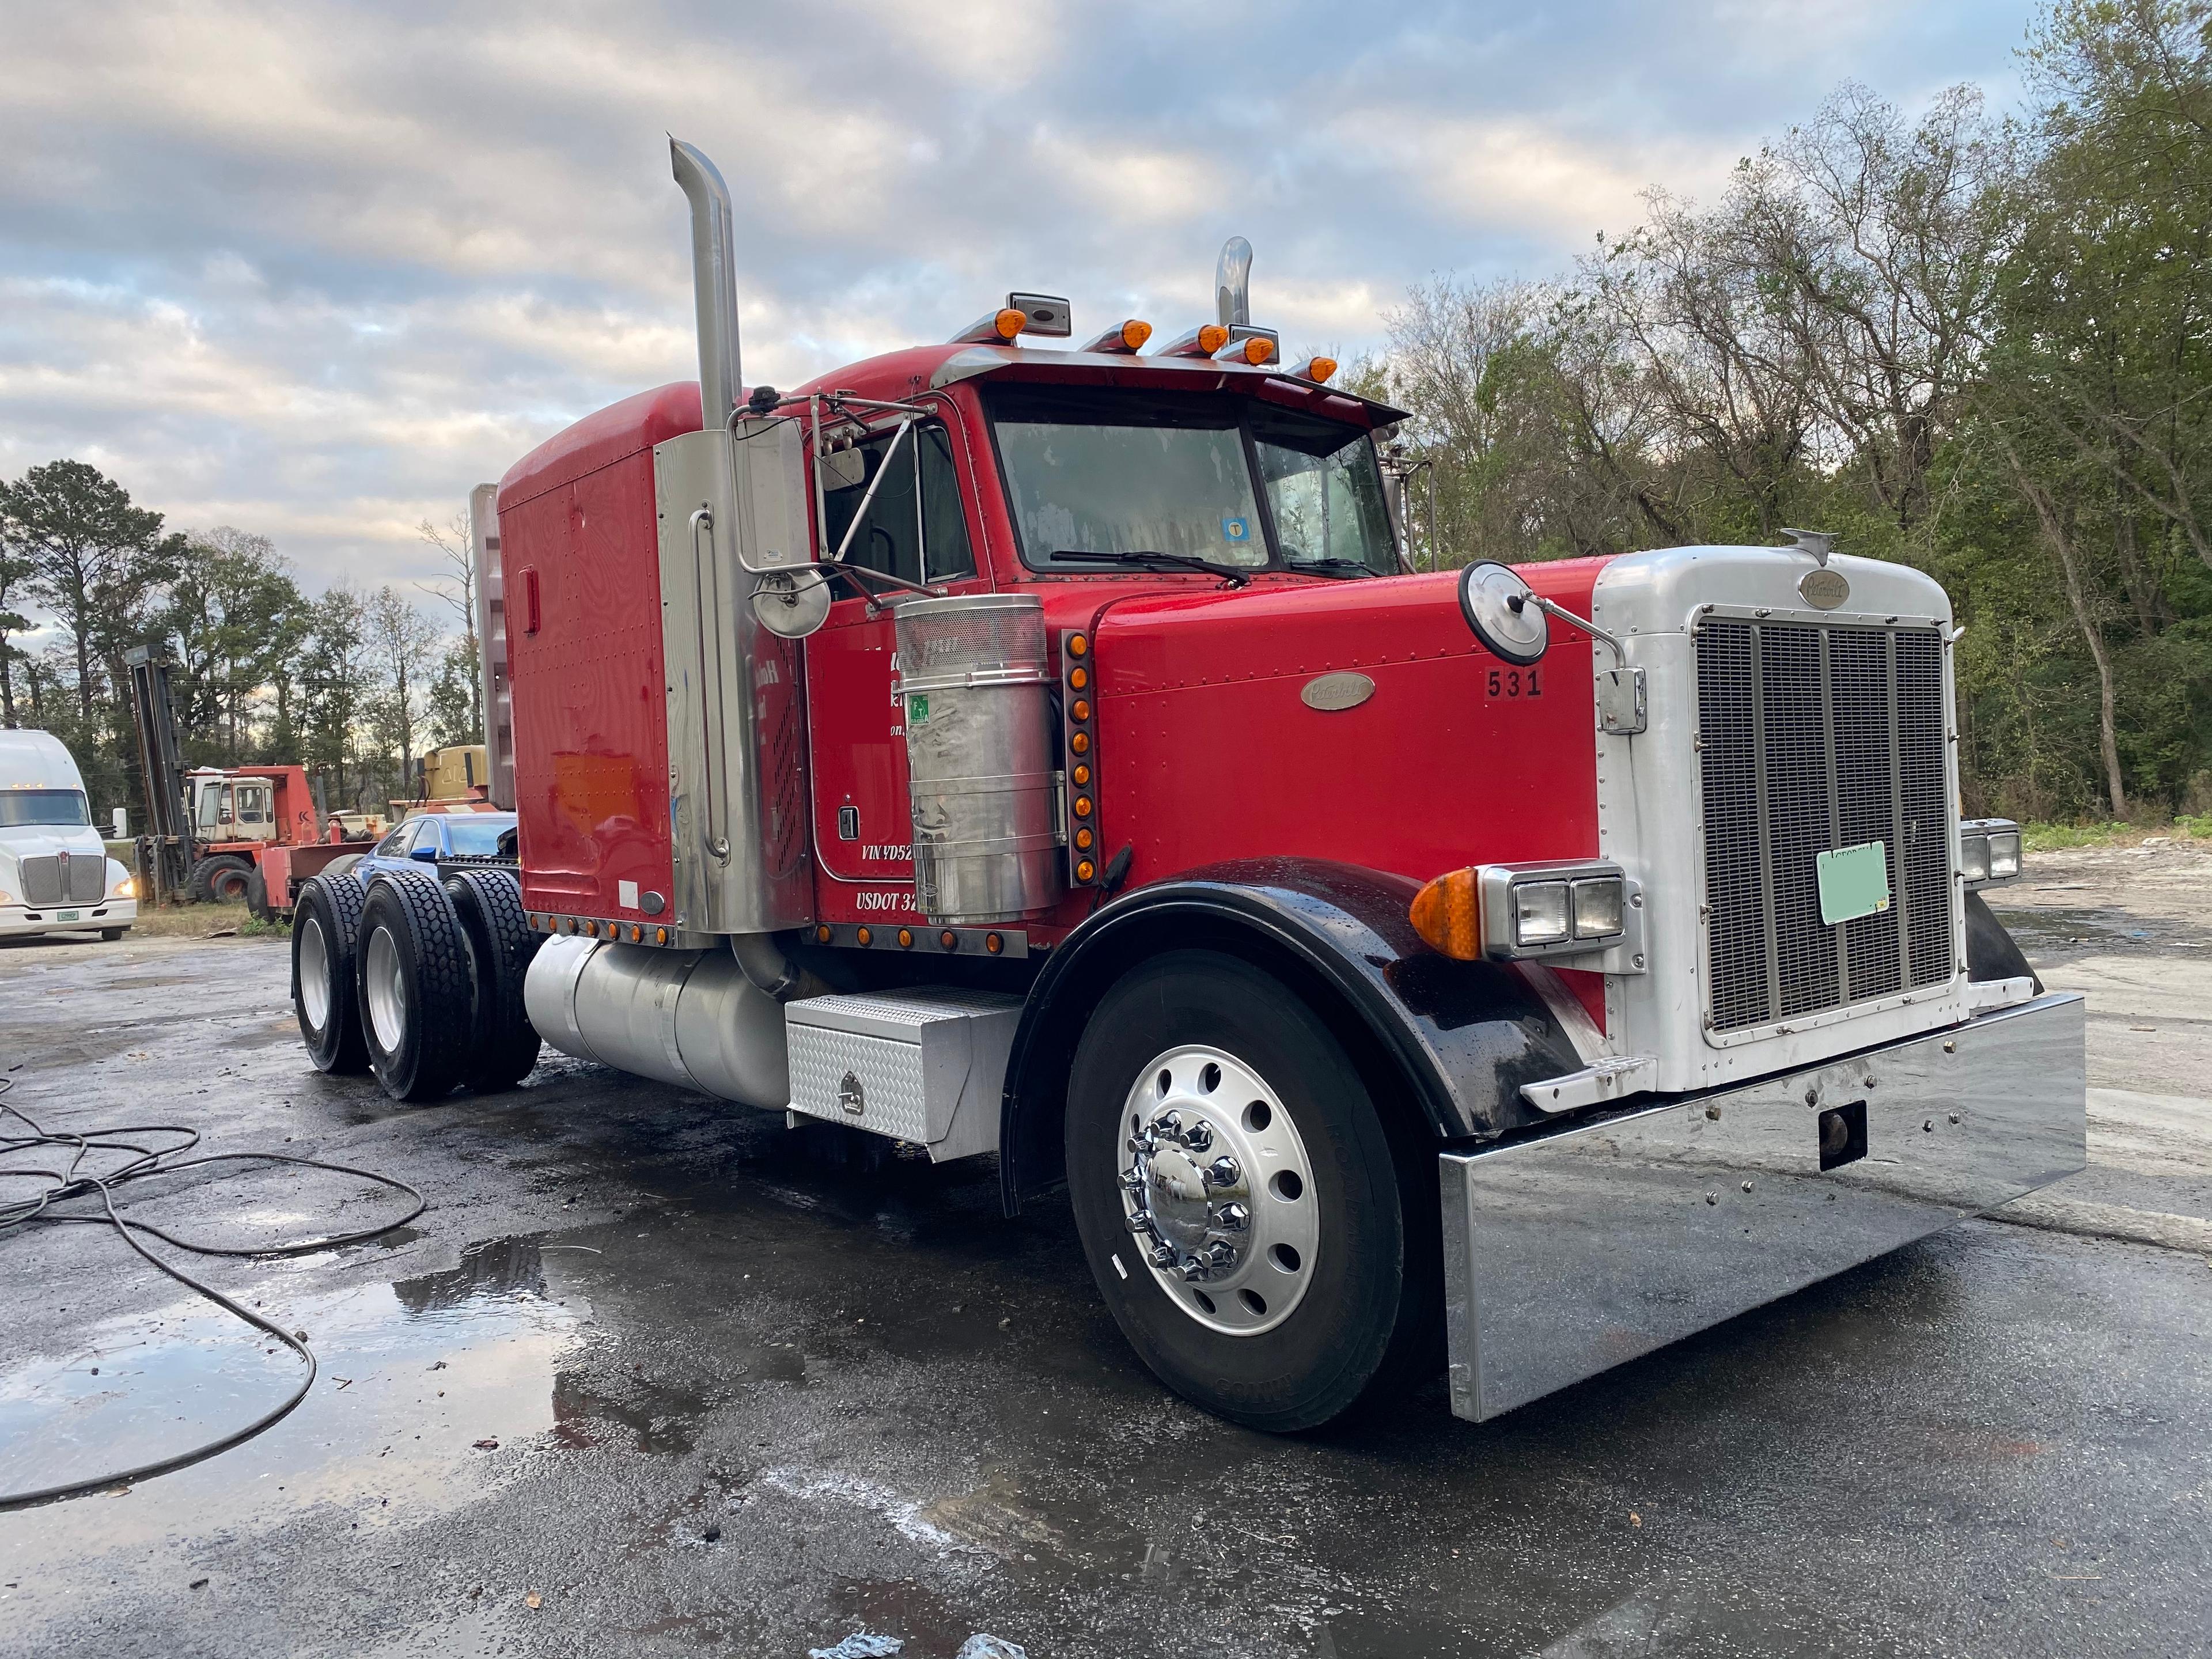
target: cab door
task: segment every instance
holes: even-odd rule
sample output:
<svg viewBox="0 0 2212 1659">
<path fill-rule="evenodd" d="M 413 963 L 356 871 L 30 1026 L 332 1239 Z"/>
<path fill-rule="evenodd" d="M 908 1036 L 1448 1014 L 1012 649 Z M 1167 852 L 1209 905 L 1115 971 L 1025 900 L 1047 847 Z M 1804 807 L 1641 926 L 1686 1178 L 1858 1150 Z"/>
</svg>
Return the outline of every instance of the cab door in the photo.
<svg viewBox="0 0 2212 1659">
<path fill-rule="evenodd" d="M 272 804 L 272 785 L 267 780 L 240 780 L 231 786 L 234 797 L 234 834 L 237 840 L 266 842 L 274 840 L 276 829 Z"/>
<path fill-rule="evenodd" d="M 892 615 L 855 592 L 856 579 L 838 577 L 828 620 L 805 643 L 815 841 L 824 884 L 818 898 L 825 914 L 845 918 L 877 914 L 911 914 L 912 854 L 903 727 Z M 966 472 L 957 434 L 931 420 L 918 422 L 894 445 L 893 428 L 831 459 L 823 478 L 827 544 L 832 554 L 850 532 L 844 562 L 958 592 L 980 586 L 967 512 Z M 868 585 L 881 595 L 897 592 L 881 583 Z"/>
</svg>

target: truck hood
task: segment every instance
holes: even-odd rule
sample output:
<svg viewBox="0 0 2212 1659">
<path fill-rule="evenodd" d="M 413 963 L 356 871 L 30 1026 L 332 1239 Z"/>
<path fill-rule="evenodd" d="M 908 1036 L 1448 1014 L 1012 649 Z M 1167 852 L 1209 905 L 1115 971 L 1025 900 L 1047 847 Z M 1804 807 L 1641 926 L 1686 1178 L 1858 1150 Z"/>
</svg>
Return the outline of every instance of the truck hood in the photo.
<svg viewBox="0 0 2212 1659">
<path fill-rule="evenodd" d="M 16 860 L 68 853 L 72 858 L 94 855 L 106 856 L 105 846 L 96 829 L 88 826 L 30 825 L 0 828 L 0 867 L 12 868 Z"/>
</svg>

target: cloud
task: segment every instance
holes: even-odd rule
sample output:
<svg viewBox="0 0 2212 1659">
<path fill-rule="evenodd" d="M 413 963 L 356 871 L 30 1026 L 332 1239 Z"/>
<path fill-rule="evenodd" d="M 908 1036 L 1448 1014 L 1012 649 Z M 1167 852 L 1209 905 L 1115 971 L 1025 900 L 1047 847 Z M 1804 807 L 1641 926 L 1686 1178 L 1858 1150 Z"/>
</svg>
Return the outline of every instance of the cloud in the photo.
<svg viewBox="0 0 2212 1659">
<path fill-rule="evenodd" d="M 1722 0 L 1663 8 L 1595 0 L 1549 6 L 1441 5 L 1407 17 L 1307 1 L 1225 0 L 1200 16 L 1168 1 L 974 0 L 958 6 L 831 0 L 805 7 L 678 0 L 607 8 L 520 0 L 264 6 L 237 0 L 123 0 L 105 8 L 12 8 L 0 149 L 0 475 L 67 454 L 94 462 L 184 527 L 227 522 L 272 536 L 308 581 L 422 579 L 437 566 L 412 533 L 566 422 L 623 394 L 692 373 L 687 229 L 661 136 L 672 130 L 717 157 L 736 201 L 747 374 L 788 386 L 866 353 L 945 336 L 1016 285 L 1068 294 L 1080 328 L 1133 313 L 1173 331 L 1209 313 L 1213 252 L 1232 232 L 1255 242 L 1255 304 L 1294 349 L 1369 348 L 1407 284 L 1439 270 L 1543 276 L 1632 216 L 1648 183 L 1697 192 L 1849 75 L 1906 100 L 1952 79 L 2005 80 L 2022 20 L 2012 5 Z"/>
</svg>

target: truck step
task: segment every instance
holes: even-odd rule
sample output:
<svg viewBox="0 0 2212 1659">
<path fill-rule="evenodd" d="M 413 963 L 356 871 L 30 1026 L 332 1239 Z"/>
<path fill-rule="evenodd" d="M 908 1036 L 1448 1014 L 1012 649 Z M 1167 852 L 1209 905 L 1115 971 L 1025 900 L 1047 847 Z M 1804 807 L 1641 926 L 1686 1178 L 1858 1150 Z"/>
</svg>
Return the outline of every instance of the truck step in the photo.
<svg viewBox="0 0 2212 1659">
<path fill-rule="evenodd" d="M 933 987 L 811 998 L 788 1003 L 785 1009 L 793 1114 L 843 1124 L 921 1146 L 936 1163 L 998 1150 L 1005 1070 L 1024 1000 L 1017 995 L 977 990 Z"/>
</svg>

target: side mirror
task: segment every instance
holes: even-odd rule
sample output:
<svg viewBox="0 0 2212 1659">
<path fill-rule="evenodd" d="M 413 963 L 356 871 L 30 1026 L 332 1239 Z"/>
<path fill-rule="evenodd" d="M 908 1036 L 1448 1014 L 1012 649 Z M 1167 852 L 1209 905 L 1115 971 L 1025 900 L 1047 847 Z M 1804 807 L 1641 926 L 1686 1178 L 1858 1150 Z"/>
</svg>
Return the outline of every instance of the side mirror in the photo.
<svg viewBox="0 0 2212 1659">
<path fill-rule="evenodd" d="M 1547 608 L 1519 574 L 1502 563 L 1486 561 L 1467 567 L 1459 577 L 1458 598 L 1464 619 L 1480 643 L 1492 654 L 1510 664 L 1526 667 L 1540 661 L 1549 647 Z"/>
<path fill-rule="evenodd" d="M 435 864 L 439 855 L 438 849 L 434 843 L 416 846 L 407 855 L 411 860 Z"/>
<path fill-rule="evenodd" d="M 113 809 L 112 821 L 112 839 L 121 840 L 129 838 L 127 809 L 119 806 Z"/>
</svg>

